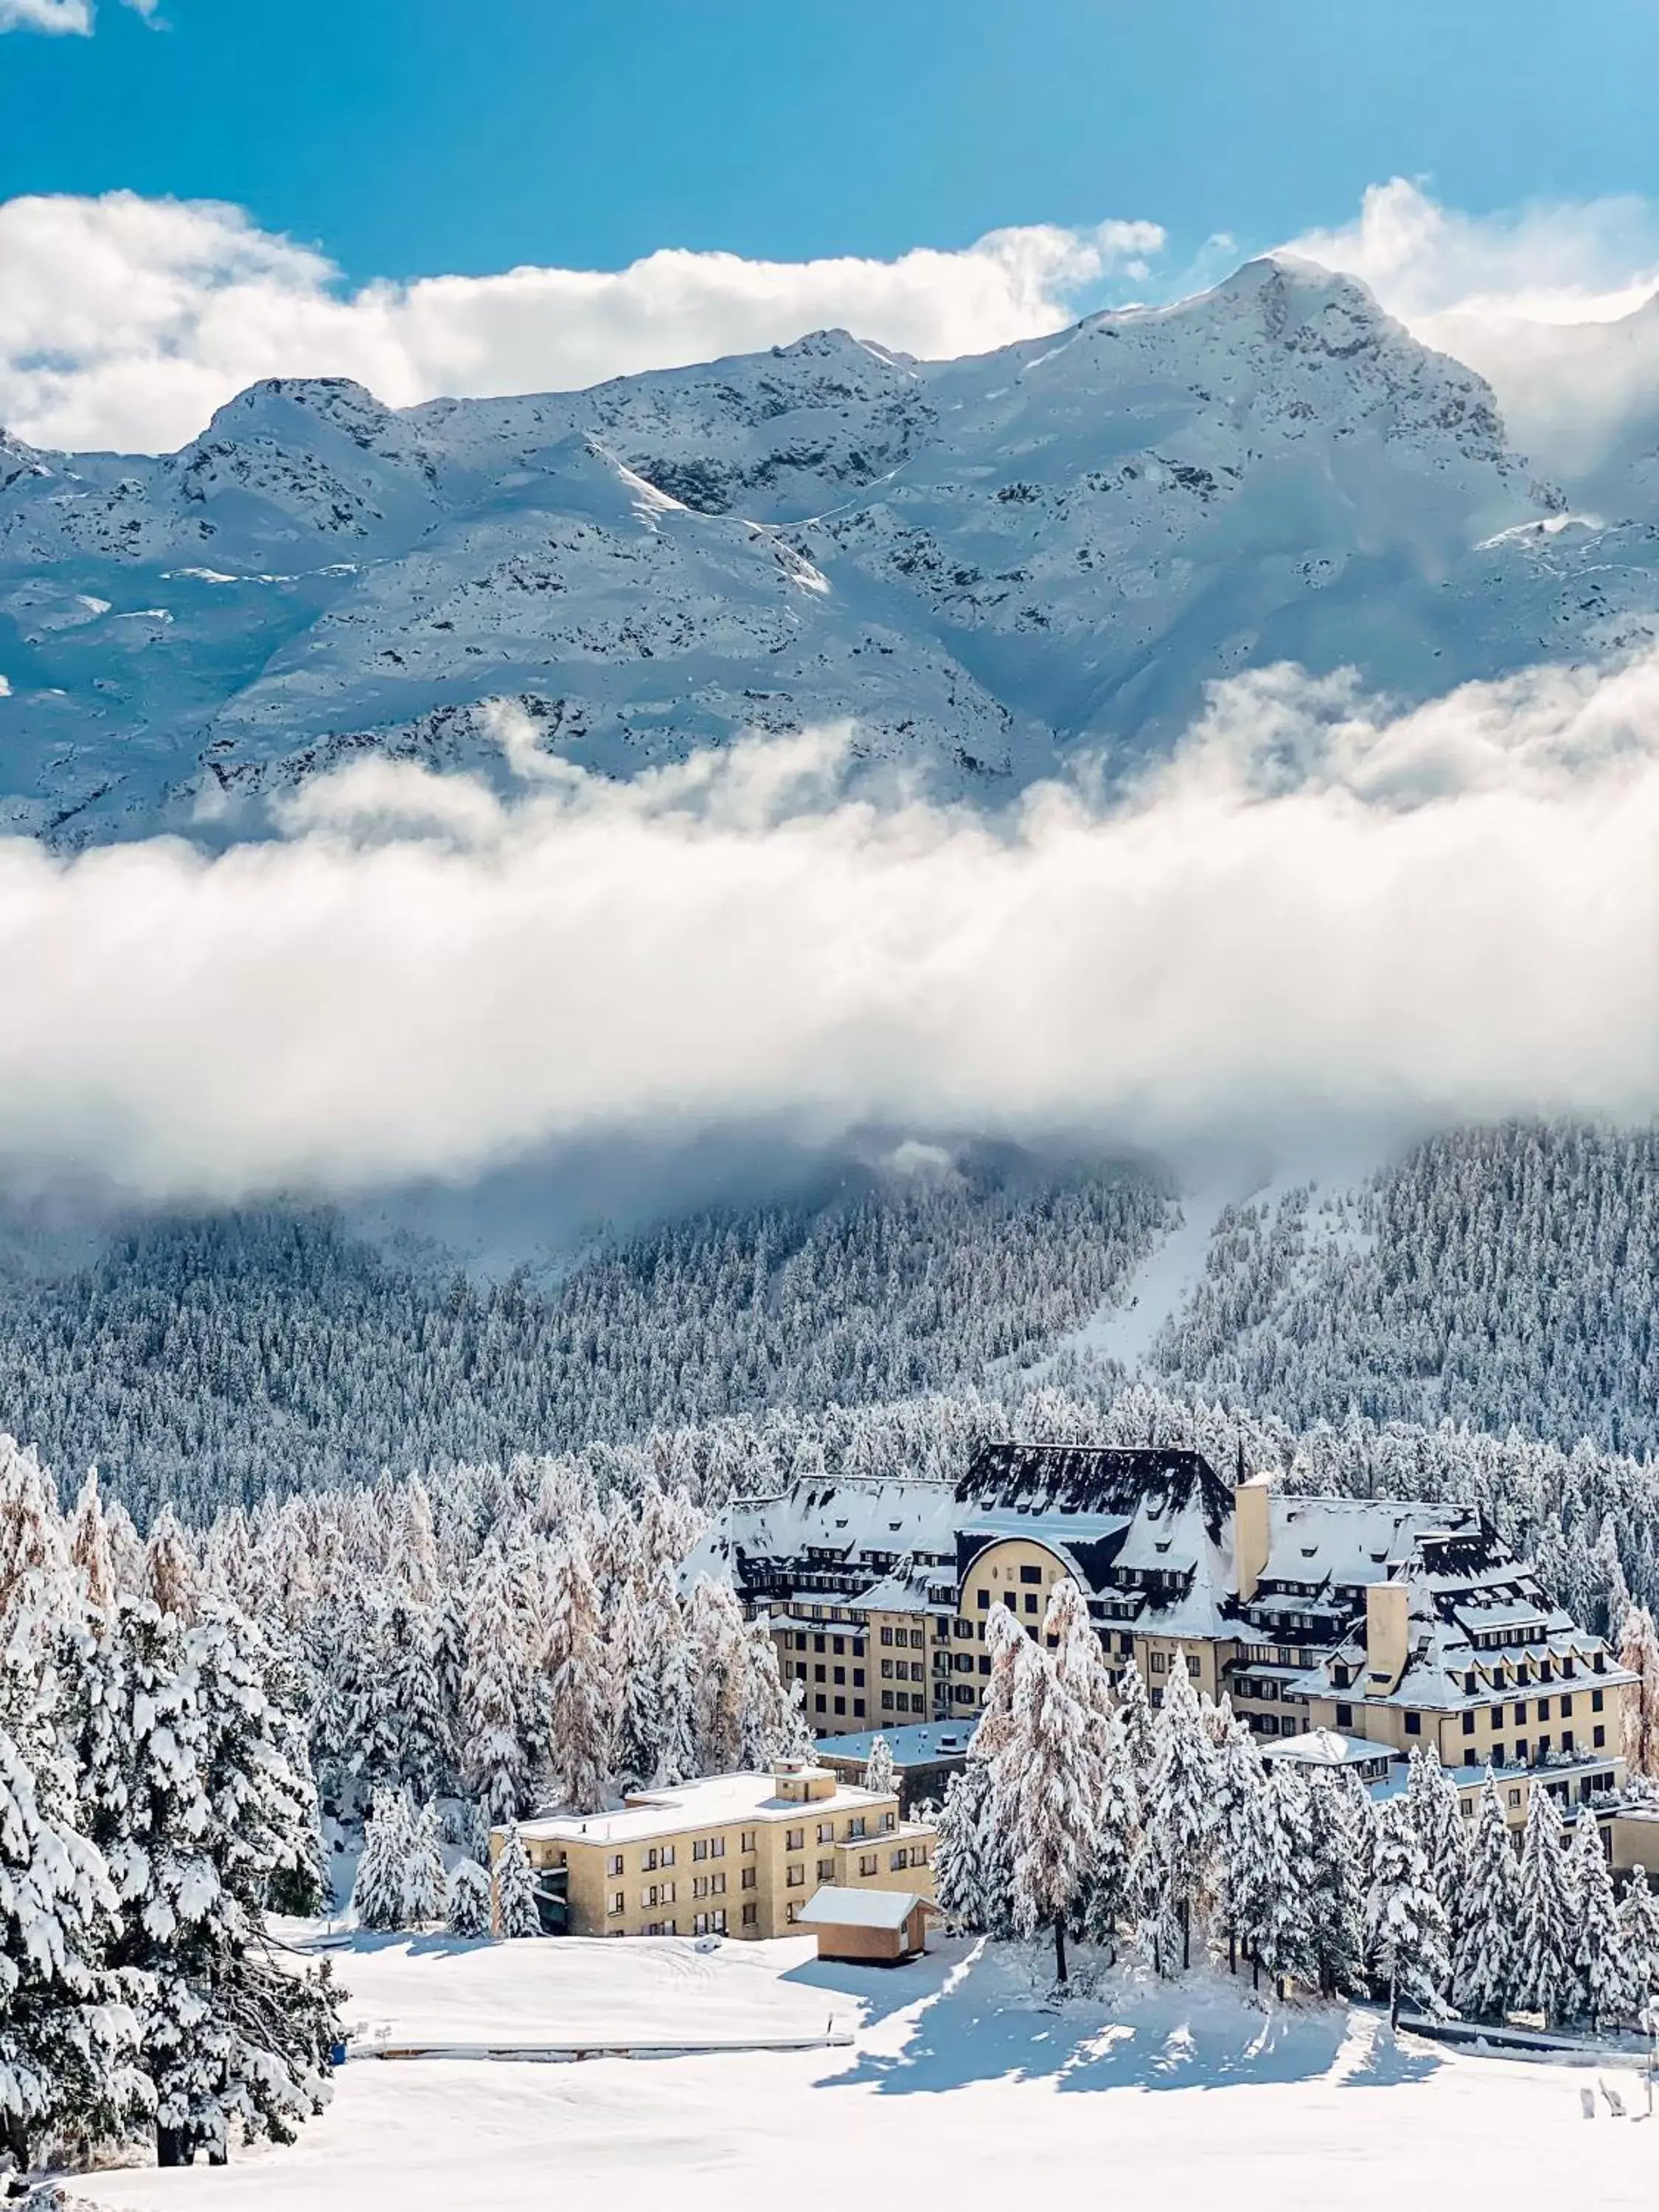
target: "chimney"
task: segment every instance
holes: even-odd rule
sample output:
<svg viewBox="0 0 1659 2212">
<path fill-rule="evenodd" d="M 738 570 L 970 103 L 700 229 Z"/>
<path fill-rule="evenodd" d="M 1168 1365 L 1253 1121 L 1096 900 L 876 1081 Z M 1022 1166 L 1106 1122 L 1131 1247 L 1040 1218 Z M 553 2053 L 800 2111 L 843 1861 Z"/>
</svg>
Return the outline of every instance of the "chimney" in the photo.
<svg viewBox="0 0 1659 2212">
<path fill-rule="evenodd" d="M 1408 1645 L 1409 1592 L 1403 1583 L 1382 1582 L 1366 1586 L 1366 1650 L 1368 1674 L 1377 1680 L 1367 1687 L 1391 1688 L 1397 1683 L 1406 1667 Z"/>
<path fill-rule="evenodd" d="M 1264 1476 L 1237 1483 L 1234 1493 L 1234 1566 L 1237 1596 L 1241 1603 L 1249 1603 L 1267 1565 L 1269 1548 L 1269 1483 Z"/>
</svg>

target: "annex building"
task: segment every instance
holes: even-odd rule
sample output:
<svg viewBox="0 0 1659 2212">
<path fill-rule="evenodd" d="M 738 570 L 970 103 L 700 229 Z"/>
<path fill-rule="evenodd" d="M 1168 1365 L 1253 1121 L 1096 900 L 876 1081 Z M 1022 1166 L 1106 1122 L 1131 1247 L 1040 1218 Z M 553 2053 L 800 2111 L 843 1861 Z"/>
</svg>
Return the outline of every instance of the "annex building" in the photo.
<svg viewBox="0 0 1659 2212">
<path fill-rule="evenodd" d="M 867 1792 L 815 1765 L 789 1760 L 768 1773 L 735 1772 L 629 1794 L 616 1808 L 586 1815 L 561 1812 L 515 1823 L 536 1877 L 544 1924 L 553 1932 L 589 1936 L 722 1935 L 757 1939 L 793 1934 L 817 1893 L 902 1893 L 909 1902 L 893 1924 L 908 1923 L 910 1906 L 933 1899 L 934 1830 L 902 1817 L 896 1795 Z M 491 1832 L 492 1862 L 508 1834 L 505 1828 Z"/>
<path fill-rule="evenodd" d="M 1281 1493 L 1262 1480 L 1226 1480 L 1196 1451 L 1001 1444 L 985 1446 L 957 1485 L 880 1479 L 808 1479 L 781 1495 L 733 1501 L 687 1566 L 729 1578 L 750 1613 L 769 1616 L 785 1678 L 800 1683 L 813 1731 L 823 1738 L 933 1723 L 973 1723 L 990 1668 L 984 1630 L 993 1608 L 1006 1607 L 1036 1636 L 1052 1583 L 1068 1576 L 1080 1585 L 1114 1674 L 1134 1666 L 1157 1705 L 1177 1662 L 1212 1699 L 1224 1697 L 1264 1742 L 1323 1732 L 1398 1755 L 1430 1743 L 1474 1792 L 1492 1765 L 1517 1821 L 1534 1778 L 1575 1804 L 1622 1786 L 1621 1703 L 1632 1681 L 1599 1637 L 1571 1620 L 1472 1506 Z"/>
</svg>

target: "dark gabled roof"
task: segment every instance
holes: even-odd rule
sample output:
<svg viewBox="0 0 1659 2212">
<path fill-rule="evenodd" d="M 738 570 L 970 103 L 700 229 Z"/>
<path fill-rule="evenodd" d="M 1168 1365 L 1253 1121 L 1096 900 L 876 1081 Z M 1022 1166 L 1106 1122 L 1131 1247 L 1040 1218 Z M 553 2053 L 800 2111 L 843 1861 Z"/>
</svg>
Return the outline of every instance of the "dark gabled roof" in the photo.
<svg viewBox="0 0 1659 2212">
<path fill-rule="evenodd" d="M 1188 1449 L 1086 1447 L 992 1442 L 981 1447 L 955 1492 L 958 1504 L 986 1510 L 1016 1508 L 1094 1515 L 1132 1514 L 1143 1505 L 1156 1512 L 1199 1502 L 1209 1536 L 1218 1542 L 1233 1506 L 1233 1492 L 1201 1454 Z"/>
</svg>

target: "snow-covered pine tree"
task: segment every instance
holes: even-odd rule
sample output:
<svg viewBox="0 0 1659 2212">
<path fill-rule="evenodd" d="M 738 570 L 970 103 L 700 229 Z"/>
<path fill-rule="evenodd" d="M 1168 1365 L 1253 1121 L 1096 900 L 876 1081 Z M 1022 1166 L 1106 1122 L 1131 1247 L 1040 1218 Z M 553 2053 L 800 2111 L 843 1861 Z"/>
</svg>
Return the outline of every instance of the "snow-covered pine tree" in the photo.
<svg viewBox="0 0 1659 2212">
<path fill-rule="evenodd" d="M 1520 1858 L 1512 2002 L 1517 2008 L 1539 2012 L 1551 2024 L 1562 2019 L 1573 1997 L 1573 1911 L 1561 1818 L 1554 1798 L 1541 1781 L 1535 1781 L 1530 1794 Z"/>
<path fill-rule="evenodd" d="M 1366 1921 L 1368 1949 L 1373 1972 L 1389 1997 L 1391 2025 L 1396 2025 L 1402 2000 L 1431 2014 L 1439 2011 L 1450 1972 L 1444 1914 L 1408 1802 L 1401 1796 L 1385 1802 L 1378 1814 Z"/>
<path fill-rule="evenodd" d="M 1011 1727 L 1018 1663 L 1026 1639 L 1010 1610 L 1000 1607 L 993 1609 L 986 1624 L 986 1646 L 991 1667 L 969 1749 L 969 1758 L 988 1762 L 994 1759 L 1003 1747 Z"/>
<path fill-rule="evenodd" d="M 201 1575 L 192 1547 L 170 1503 L 164 1503 L 154 1521 L 145 1548 L 144 1591 L 162 1613 L 171 1615 L 184 1627 L 190 1627 L 197 1619 L 202 1596 Z"/>
<path fill-rule="evenodd" d="M 1275 1761 L 1267 1767 L 1264 1785 L 1255 1802 L 1249 1823 L 1255 1850 L 1247 1863 L 1243 1888 L 1248 1903 L 1248 1936 L 1254 1972 L 1270 1974 L 1281 1996 L 1289 1981 L 1312 1982 L 1317 1971 L 1312 1924 L 1316 1874 L 1309 1787 L 1299 1769 L 1291 1761 Z"/>
<path fill-rule="evenodd" d="M 866 1791 L 883 1796 L 895 1794 L 897 1787 L 893 1754 L 885 1737 L 878 1732 L 873 1739 L 863 1772 L 862 1785 Z"/>
<path fill-rule="evenodd" d="M 1051 1587 L 1045 1620 L 1045 1642 L 1051 1638 L 1058 1677 L 1087 1716 L 1092 1753 L 1097 1763 L 1105 1761 L 1107 1730 L 1116 1707 L 1099 1637 L 1088 1614 L 1087 1600 L 1078 1583 L 1067 1576 Z"/>
<path fill-rule="evenodd" d="M 1441 1905 L 1454 1948 L 1459 1931 L 1467 1878 L 1468 1837 L 1456 1788 L 1443 1765 L 1437 1747 L 1418 1744 L 1410 1755 L 1407 1799 Z"/>
<path fill-rule="evenodd" d="M 106 1813 L 109 1840 L 99 1836 L 115 1878 L 121 1917 L 112 1960 L 143 1977 L 141 2053 L 155 2089 L 158 2157 L 162 2164 L 191 2163 L 198 2148 L 222 2163 L 231 2130 L 291 2142 L 301 2120 L 321 2108 L 339 2018 L 328 1973 L 297 1974 L 271 1957 L 263 1916 L 272 1879 L 310 1812 L 308 1791 L 285 1758 L 289 1732 L 277 1723 L 262 1675 L 263 1644 L 252 1623 L 214 1599 L 191 1629 L 145 1599 L 122 1601 L 127 1786 L 122 1801 Z"/>
<path fill-rule="evenodd" d="M 993 1915 L 992 1869 L 988 1864 L 988 1830 L 992 1816 L 992 1776 L 988 1762 L 972 1758 L 948 1780 L 937 1819 L 935 1856 L 935 1894 L 940 1911 L 969 1933 L 988 1933 Z"/>
<path fill-rule="evenodd" d="M 1266 1786 L 1266 1773 L 1253 1735 L 1224 1700 L 1221 1707 L 1205 1715 L 1216 1750 L 1216 1899 L 1220 1922 L 1228 1934 L 1230 1971 L 1236 1972 L 1243 1925 L 1240 1915 L 1249 1889 L 1249 1855 L 1261 1846 L 1254 1826 L 1258 1813 L 1256 1801 Z"/>
<path fill-rule="evenodd" d="M 699 1773 L 712 1774 L 739 1771 L 742 1758 L 744 1712 L 749 1678 L 743 1616 L 737 1598 L 728 1586 L 701 1576 L 691 1590 L 688 1621 L 695 1705 L 694 1731 Z"/>
<path fill-rule="evenodd" d="M 1124 1723 L 1126 1746 L 1143 1806 L 1146 1802 L 1158 1751 L 1156 1719 L 1142 1677 L 1133 1661 L 1126 1664 L 1117 1686 L 1117 1705 Z"/>
<path fill-rule="evenodd" d="M 1648 1997 L 1659 1991 L 1659 1898 L 1651 1888 L 1644 1866 L 1634 1866 L 1620 1911 L 1620 1920 L 1626 1953 L 1639 1994 Z"/>
<path fill-rule="evenodd" d="M 585 1543 L 578 1534 L 566 1549 L 555 1584 L 554 1616 L 550 1625 L 550 1647 L 560 1656 L 550 1680 L 550 1765 L 561 1796 L 578 1812 L 592 1813 L 605 1803 L 612 1781 L 613 1687 L 600 1621 L 599 1601 Z"/>
<path fill-rule="evenodd" d="M 437 1665 L 437 1619 L 435 1607 L 398 1594 L 395 1595 L 386 1610 L 386 1659 L 392 1717 L 397 1741 L 396 1772 L 419 1801 L 447 1792 L 454 1781 L 455 1757 Z"/>
<path fill-rule="evenodd" d="M 476 1939 L 489 1935 L 490 1922 L 489 1876 L 476 1860 L 468 1857 L 459 1862 L 449 1877 L 446 1896 L 446 1924 L 450 1934 L 459 1938 Z"/>
<path fill-rule="evenodd" d="M 1150 1910 L 1161 1926 L 1158 1947 L 1159 1970 L 1168 1972 L 1169 1961 L 1161 1929 L 1165 1921 L 1178 1931 L 1183 1972 L 1190 1966 L 1193 1920 L 1210 1887 L 1217 1832 L 1217 1760 L 1181 1649 L 1171 1658 L 1172 1673 L 1155 1724 L 1152 1767 L 1146 1791 L 1145 1839 Z"/>
<path fill-rule="evenodd" d="M 1092 1852 L 1096 1817 L 1103 1783 L 1091 1715 L 1061 1679 L 1046 1649 L 1022 1637 L 1014 1664 L 1013 1694 L 1007 1735 L 993 1765 L 994 1811 L 1008 1860 L 1010 1910 L 1017 1930 L 1028 1936 L 1046 1924 L 1054 1930 L 1056 1981 L 1063 1985 L 1067 1978 L 1065 1929 L 1083 1888 Z"/>
<path fill-rule="evenodd" d="M 769 1620 L 763 1615 L 746 1624 L 744 1643 L 744 1702 L 741 1754 L 745 1769 L 763 1772 L 780 1759 L 812 1760 L 815 1748 L 814 1739 L 805 1717 L 804 1692 L 799 1684 L 783 1680 Z"/>
<path fill-rule="evenodd" d="M 1620 1921 L 1608 1862 L 1595 1814 L 1587 1805 L 1580 1812 L 1574 1839 L 1571 1875 L 1577 1911 L 1572 1961 L 1577 2011 L 1589 2017 L 1595 2032 L 1630 2019 L 1640 2001 L 1639 1982 Z"/>
<path fill-rule="evenodd" d="M 359 1925 L 374 1930 L 392 1930 L 405 1926 L 406 1870 L 413 1842 L 413 1818 L 407 1795 L 402 1788 L 385 1787 L 375 1791 L 355 1880 L 351 1899 Z"/>
<path fill-rule="evenodd" d="M 656 1786 L 670 1786 L 692 1778 L 697 1772 L 695 1726 L 696 1703 L 692 1674 L 692 1649 L 677 1611 L 672 1617 L 664 1615 L 665 1641 L 661 1657 L 659 1691 L 659 1740 L 656 1771 L 648 1779 Z"/>
<path fill-rule="evenodd" d="M 612 1755 L 617 1787 L 624 1791 L 650 1784 L 658 1772 L 662 1749 L 661 1654 L 653 1643 L 653 1625 L 631 1583 L 623 1582 L 612 1613 L 607 1639 L 607 1662 L 617 1706 Z"/>
<path fill-rule="evenodd" d="M 515 1818 L 527 1801 L 529 1760 L 520 1727 L 523 1686 L 529 1663 L 505 1554 L 494 1535 L 484 1546 L 467 1606 L 465 1665 L 462 1691 L 467 1780 L 491 1822 Z"/>
<path fill-rule="evenodd" d="M 70 1528 L 70 1559 L 79 1577 L 85 1605 L 97 1613 L 106 1613 L 114 1605 L 116 1592 L 115 1568 L 102 1507 L 97 1468 L 89 1469 L 77 1499 Z"/>
<path fill-rule="evenodd" d="M 24 2174 L 48 2147 L 72 2148 L 118 2140 L 153 2109 L 153 2094 L 137 2061 L 138 2025 L 124 1979 L 103 1963 L 113 1930 L 117 1901 L 102 1856 L 75 1823 L 73 1801 L 44 1711 L 36 1705 L 18 1733 L 0 1725 L 0 2139 Z M 38 1774 L 21 1747 L 31 1737 L 45 1755 Z M 35 1697 L 33 1683 L 21 1677 L 9 1685 L 12 1696 Z"/>
<path fill-rule="evenodd" d="M 1622 1747 L 1630 1772 L 1644 1777 L 1659 1776 L 1659 1637 L 1651 1613 L 1645 1605 L 1632 1604 L 1625 1615 L 1620 1640 L 1620 1665 L 1637 1675 L 1638 1680 L 1623 1693 Z"/>
<path fill-rule="evenodd" d="M 1086 1939 L 1105 1948 L 1115 1965 L 1123 1931 L 1134 1929 L 1143 1916 L 1141 1802 L 1122 1716 L 1114 1713 L 1107 1723 L 1091 1850 L 1085 1871 L 1079 1918 Z"/>
<path fill-rule="evenodd" d="M 495 1860 L 493 1871 L 495 1931 L 503 1940 L 538 1936 L 543 1932 L 536 1899 L 534 1875 L 522 1840 L 515 1828 L 508 1834 Z"/>
<path fill-rule="evenodd" d="M 1490 1768 L 1474 1824 L 1468 1863 L 1468 1878 L 1454 1961 L 1453 2001 L 1460 2013 L 1468 2018 L 1500 2021 L 1512 2002 L 1520 1911 L 1518 1862 Z"/>
<path fill-rule="evenodd" d="M 409 1823 L 409 1844 L 404 1864 L 402 1926 L 417 1928 L 435 1923 L 443 1917 L 447 1884 L 440 1839 L 440 1809 L 435 1801 L 430 1801 L 415 1811 Z"/>
<path fill-rule="evenodd" d="M 1364 1986 L 1365 1909 L 1370 1854 L 1362 1845 L 1363 1831 L 1376 1819 L 1372 1801 L 1350 1773 L 1316 1769 L 1307 1778 L 1311 1837 L 1310 1880 L 1306 1912 L 1314 1973 L 1322 1994 L 1329 1998 L 1361 1994 Z"/>
</svg>

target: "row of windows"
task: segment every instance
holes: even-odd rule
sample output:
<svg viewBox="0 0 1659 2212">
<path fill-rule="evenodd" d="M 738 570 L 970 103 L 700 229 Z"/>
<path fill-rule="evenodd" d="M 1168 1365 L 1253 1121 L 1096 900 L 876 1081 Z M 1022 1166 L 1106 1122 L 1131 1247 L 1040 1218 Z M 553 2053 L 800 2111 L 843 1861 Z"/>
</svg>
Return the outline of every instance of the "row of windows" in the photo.
<svg viewBox="0 0 1659 2212">
<path fill-rule="evenodd" d="M 815 1632 L 810 1638 L 811 1649 L 818 1655 L 825 1654 L 827 1646 L 835 1656 L 846 1656 L 848 1644 L 851 1644 L 851 1656 L 861 1659 L 865 1655 L 866 1638 L 862 1635 L 827 1635 Z M 805 1653 L 809 1647 L 809 1638 L 806 1632 L 792 1632 L 788 1638 L 789 1646 L 797 1652 Z M 884 1641 L 888 1639 L 884 1631 Z"/>
<path fill-rule="evenodd" d="M 880 1629 L 880 1641 L 883 1646 L 905 1645 L 908 1634 L 908 1647 L 918 1650 L 923 1649 L 925 1641 L 924 1631 L 915 1628 L 908 1632 L 902 1629 L 895 1630 L 890 1624 Z"/>
<path fill-rule="evenodd" d="M 846 1686 L 848 1670 L 845 1666 L 831 1666 L 827 1677 L 825 1664 L 817 1663 L 812 1668 L 812 1680 L 819 1685 L 830 1679 L 836 1686 Z M 857 1689 L 865 1686 L 865 1668 L 854 1665 L 851 1670 L 852 1685 Z M 807 1679 L 807 1666 L 805 1662 L 793 1662 L 794 1676 L 804 1683 Z M 883 1661 L 884 1673 L 891 1673 L 892 1661 Z"/>
<path fill-rule="evenodd" d="M 649 1873 L 675 1867 L 677 1846 L 672 1843 L 643 1848 L 640 1856 L 640 1871 Z M 725 1857 L 727 1840 L 723 1833 L 690 1839 L 690 1853 L 693 1863 Z M 613 1878 L 625 1873 L 626 1853 L 616 1852 L 606 1856 L 605 1874 Z M 757 1844 L 757 1831 L 748 1830 L 739 1832 L 738 1849 L 741 1854 L 754 1854 Z"/>
</svg>

